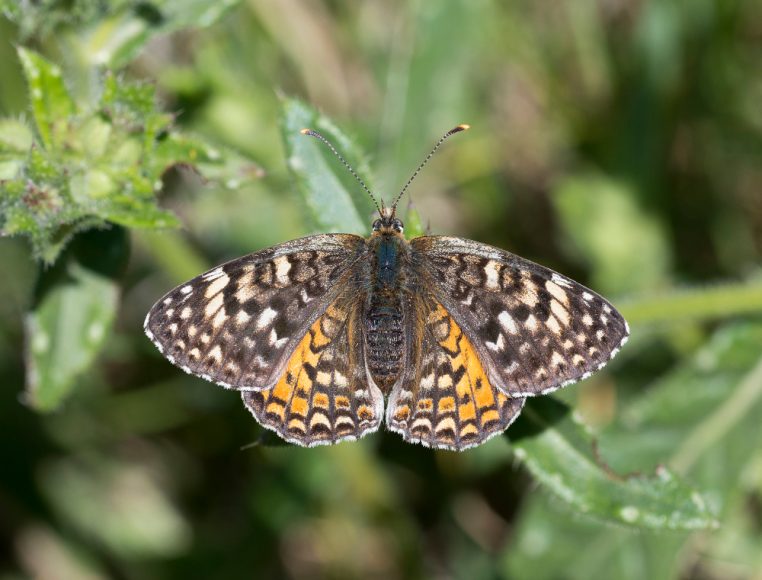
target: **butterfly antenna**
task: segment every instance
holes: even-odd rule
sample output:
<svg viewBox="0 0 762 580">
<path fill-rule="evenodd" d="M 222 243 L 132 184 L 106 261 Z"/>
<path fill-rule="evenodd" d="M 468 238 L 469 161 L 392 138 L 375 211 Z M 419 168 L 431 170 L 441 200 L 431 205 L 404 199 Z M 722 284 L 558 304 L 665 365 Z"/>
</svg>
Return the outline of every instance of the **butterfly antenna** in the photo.
<svg viewBox="0 0 762 580">
<path fill-rule="evenodd" d="M 320 133 L 311 129 L 305 128 L 300 131 L 301 134 L 317 138 L 325 144 L 340 161 L 368 194 L 372 200 L 380 216 L 381 214 L 381 208 L 373 194 L 362 179 L 343 157 L 329 141 Z"/>
<path fill-rule="evenodd" d="M 396 213 L 396 206 L 408 188 L 423 168 L 433 156 L 446 139 L 455 134 L 469 129 L 471 125 L 465 124 L 460 124 L 447 132 L 440 138 L 429 153 L 414 172 L 400 192 L 392 205 L 392 214 Z"/>
</svg>

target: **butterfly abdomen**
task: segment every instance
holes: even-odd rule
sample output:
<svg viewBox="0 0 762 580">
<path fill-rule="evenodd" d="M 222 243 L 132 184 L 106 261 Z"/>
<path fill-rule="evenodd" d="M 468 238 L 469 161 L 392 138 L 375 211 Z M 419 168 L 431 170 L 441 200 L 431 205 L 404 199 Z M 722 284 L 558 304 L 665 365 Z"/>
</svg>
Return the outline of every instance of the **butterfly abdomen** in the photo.
<svg viewBox="0 0 762 580">
<path fill-rule="evenodd" d="M 375 383 L 385 392 L 395 383 L 403 365 L 404 343 L 404 329 L 401 296 L 404 283 L 404 266 L 407 252 L 406 243 L 400 236 L 375 236 L 371 241 L 372 264 L 370 285 L 364 316 L 367 366 Z"/>
</svg>

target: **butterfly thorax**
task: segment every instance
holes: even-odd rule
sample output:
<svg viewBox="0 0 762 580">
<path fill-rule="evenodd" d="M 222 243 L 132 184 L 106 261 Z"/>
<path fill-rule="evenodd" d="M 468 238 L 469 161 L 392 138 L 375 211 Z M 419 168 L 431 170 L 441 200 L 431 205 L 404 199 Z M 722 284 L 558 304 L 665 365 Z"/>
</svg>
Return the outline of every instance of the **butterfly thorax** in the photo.
<svg viewBox="0 0 762 580">
<path fill-rule="evenodd" d="M 369 242 L 371 262 L 370 275 L 370 284 L 365 304 L 364 318 L 366 357 L 369 371 L 374 382 L 386 395 L 397 380 L 404 362 L 404 346 L 403 301 L 407 284 L 406 275 L 409 258 L 409 245 L 400 234 L 388 232 L 374 232 Z"/>
</svg>

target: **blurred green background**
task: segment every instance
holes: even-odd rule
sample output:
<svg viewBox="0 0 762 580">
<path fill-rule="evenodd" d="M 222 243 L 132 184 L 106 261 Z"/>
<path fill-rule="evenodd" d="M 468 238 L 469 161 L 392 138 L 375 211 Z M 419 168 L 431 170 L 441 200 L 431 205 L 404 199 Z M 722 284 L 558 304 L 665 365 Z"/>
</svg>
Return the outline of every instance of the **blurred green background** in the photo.
<svg viewBox="0 0 762 580">
<path fill-rule="evenodd" d="M 391 1 L 226 0 L 0 2 L 0 171 L 4 184 L 5 237 L 0 240 L 0 578 L 633 578 L 762 579 L 762 2 L 757 0 Z M 236 395 L 180 372 L 164 360 L 141 332 L 144 314 L 165 291 L 219 262 L 309 233 L 353 228 L 366 234 L 373 216 L 359 189 L 333 160 L 315 161 L 316 145 L 295 134 L 302 119 L 317 123 L 388 202 L 438 137 L 459 122 L 473 128 L 449 140 L 412 187 L 408 201 L 423 230 L 479 239 L 555 268 L 611 298 L 632 323 L 633 339 L 607 370 L 557 396 L 580 421 L 497 438 L 466 453 L 434 452 L 382 431 L 356 443 L 308 449 L 275 444 L 252 419 Z M 19 233 L 42 222 L 10 222 L 44 198 L 28 197 L 38 176 L 61 184 L 92 216 L 71 216 L 72 229 L 108 222 L 121 225 L 80 234 L 43 267 Z M 117 145 L 144 133 L 152 95 L 140 106 L 132 93 L 107 99 L 108 77 L 116 91 L 140 80 L 155 88 L 156 157 L 143 152 L 140 178 L 128 174 L 123 212 L 107 207 L 121 154 L 98 150 L 105 201 L 94 202 L 92 143 L 107 124 Z M 574 470 L 548 467 L 584 451 L 602 484 L 584 503 Z M 653 493 L 664 503 L 645 520 L 626 501 Z M 151 209 L 154 192 L 183 228 L 151 230 L 173 216 Z M 53 90 L 61 77 L 75 105 L 57 108 Z M 54 333 L 55 356 L 41 357 L 40 327 Z M 337 191 L 321 190 L 316 175 L 336 176 Z M 684 485 L 664 500 L 670 481 L 662 464 Z M 138 219 L 135 193 L 150 174 L 142 208 Z M 61 71 L 16 51 L 20 46 L 40 54 Z M 80 333 L 83 312 L 102 325 Z M 50 165 L 35 165 L 34 151 L 43 151 Z"/>
</svg>

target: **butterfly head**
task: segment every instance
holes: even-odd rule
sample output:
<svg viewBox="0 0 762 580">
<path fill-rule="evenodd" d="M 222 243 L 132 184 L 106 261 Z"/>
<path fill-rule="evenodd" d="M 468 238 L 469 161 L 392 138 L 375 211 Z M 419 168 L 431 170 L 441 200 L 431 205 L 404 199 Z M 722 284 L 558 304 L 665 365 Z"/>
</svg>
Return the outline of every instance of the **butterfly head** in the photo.
<svg viewBox="0 0 762 580">
<path fill-rule="evenodd" d="M 396 207 L 387 208 L 382 206 L 379 211 L 380 217 L 373 222 L 372 226 L 372 230 L 374 233 L 385 234 L 394 234 L 401 235 L 404 230 L 403 222 L 395 216 Z"/>
</svg>

